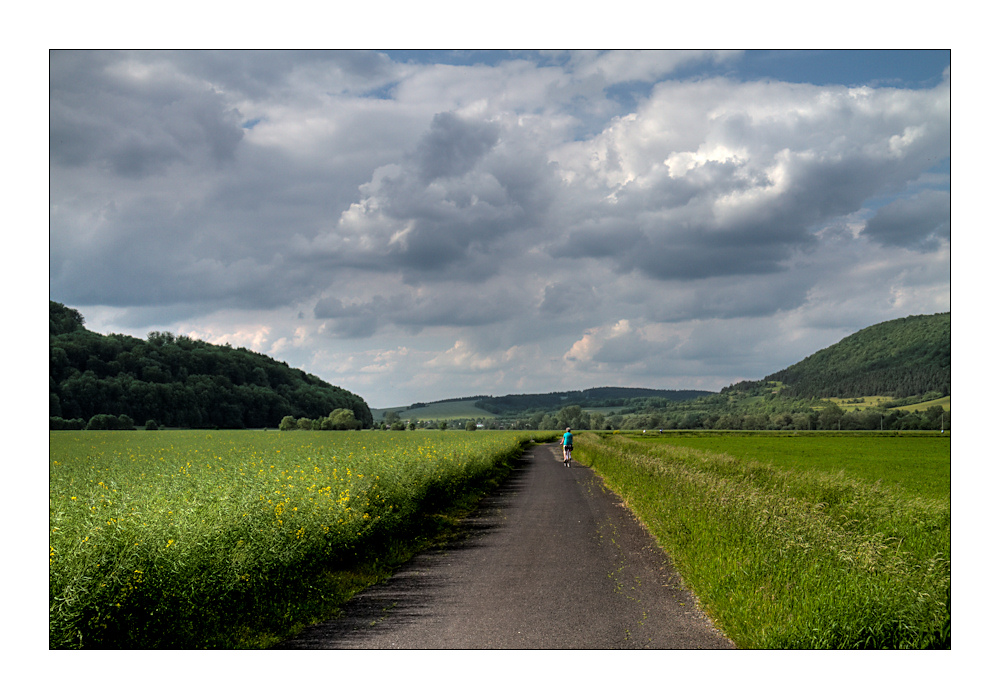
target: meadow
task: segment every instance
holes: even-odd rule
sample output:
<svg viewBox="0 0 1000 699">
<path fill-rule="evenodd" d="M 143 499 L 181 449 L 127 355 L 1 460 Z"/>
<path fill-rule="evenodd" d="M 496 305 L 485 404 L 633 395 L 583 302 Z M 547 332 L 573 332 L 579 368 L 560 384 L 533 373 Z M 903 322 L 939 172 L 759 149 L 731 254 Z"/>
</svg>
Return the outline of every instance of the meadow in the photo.
<svg viewBox="0 0 1000 699">
<path fill-rule="evenodd" d="M 262 648 L 331 613 L 356 591 L 391 573 L 392 568 L 441 532 L 454 508 L 471 502 L 502 479 L 533 434 L 504 432 L 272 431 L 50 432 L 50 648 Z"/>
<path fill-rule="evenodd" d="M 859 398 L 830 398 L 826 400 L 838 406 L 847 412 L 879 408 L 895 399 L 890 396 L 867 396 Z M 934 406 L 939 406 L 946 411 L 951 411 L 951 395 L 944 397 L 901 406 L 892 409 L 905 412 L 924 411 Z"/>
<path fill-rule="evenodd" d="M 413 408 L 407 406 L 403 407 L 379 409 L 372 409 L 373 418 L 377 421 L 383 420 L 386 412 L 395 411 L 403 420 L 421 420 L 425 421 L 488 418 L 497 417 L 492 413 L 481 409 L 475 406 L 477 399 L 457 400 L 432 403 Z"/>
<path fill-rule="evenodd" d="M 950 434 L 918 432 L 855 432 L 817 431 L 792 433 L 777 431 L 760 432 L 748 431 L 717 432 L 709 431 L 689 431 L 685 432 L 667 432 L 647 438 L 655 442 L 727 454 L 742 460 L 756 460 L 784 468 L 802 469 L 832 475 L 843 473 L 847 477 L 883 484 L 910 495 L 927 497 L 947 501 L 950 496 Z"/>
<path fill-rule="evenodd" d="M 950 648 L 950 437 L 933 434 L 880 435 L 871 433 L 814 433 L 795 435 L 694 432 L 648 436 L 583 434 L 576 441 L 574 457 L 596 470 L 652 532 L 710 617 L 741 648 L 778 649 L 882 649 Z"/>
</svg>

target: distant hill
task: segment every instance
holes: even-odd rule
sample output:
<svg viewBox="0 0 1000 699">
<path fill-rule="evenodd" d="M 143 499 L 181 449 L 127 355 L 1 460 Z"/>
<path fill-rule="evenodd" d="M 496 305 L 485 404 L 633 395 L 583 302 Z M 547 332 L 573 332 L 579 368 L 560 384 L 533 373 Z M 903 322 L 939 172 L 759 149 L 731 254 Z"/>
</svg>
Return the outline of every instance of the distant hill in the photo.
<svg viewBox="0 0 1000 699">
<path fill-rule="evenodd" d="M 935 393 L 950 396 L 951 360 L 950 312 L 931 315 L 911 316 L 874 325 L 859 331 L 783 370 L 767 376 L 764 380 L 780 382 L 782 395 L 790 397 L 843 398 L 866 396 L 891 396 L 898 398 Z"/>
<path fill-rule="evenodd" d="M 375 420 L 380 422 L 390 410 L 404 420 L 451 420 L 463 418 L 513 417 L 542 412 L 552 414 L 571 405 L 586 409 L 638 406 L 664 406 L 716 394 L 708 391 L 694 390 L 673 390 L 638 388 L 601 387 L 582 390 L 554 392 L 542 394 L 512 394 L 501 396 L 486 395 L 448 399 L 425 403 L 420 402 L 405 406 L 372 410 Z"/>
<path fill-rule="evenodd" d="M 524 429 L 560 429 L 568 424 L 583 429 L 741 429 L 745 430 L 880 429 L 946 429 L 950 427 L 950 313 L 914 316 L 871 326 L 764 379 L 740 382 L 716 392 L 605 387 L 574 391 L 496 396 L 473 396 L 373 411 L 380 422 L 390 410 L 403 422 L 480 420 L 488 426 Z"/>
<path fill-rule="evenodd" d="M 697 390 L 672 390 L 641 388 L 613 387 L 601 387 L 578 391 L 565 391 L 540 394 L 517 394 L 483 398 L 476 402 L 476 406 L 488 412 L 499 415 L 522 414 L 528 412 L 558 410 L 567 406 L 577 405 L 582 408 L 621 407 L 637 399 L 659 399 L 665 402 L 682 402 L 709 395 L 714 392 Z"/>
<path fill-rule="evenodd" d="M 220 346 L 164 332 L 151 332 L 146 340 L 118 334 L 103 335 L 85 329 L 83 316 L 76 310 L 50 300 L 50 417 L 87 422 L 93 415 L 126 415 L 140 426 L 153 419 L 159 426 L 201 428 L 277 428 L 283 416 L 316 418 L 326 416 L 337 408 L 349 408 L 365 428 L 373 425 L 372 413 L 363 398 L 298 369 L 248 349 Z"/>
</svg>

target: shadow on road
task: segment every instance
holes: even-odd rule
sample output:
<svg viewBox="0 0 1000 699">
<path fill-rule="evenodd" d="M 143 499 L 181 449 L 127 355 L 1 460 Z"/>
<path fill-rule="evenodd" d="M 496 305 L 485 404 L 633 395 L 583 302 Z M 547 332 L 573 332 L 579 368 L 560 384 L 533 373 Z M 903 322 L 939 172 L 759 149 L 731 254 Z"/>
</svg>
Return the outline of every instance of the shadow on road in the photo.
<svg viewBox="0 0 1000 699">
<path fill-rule="evenodd" d="M 275 645 L 272 649 L 330 649 L 352 647 L 363 636 L 367 643 L 376 642 L 378 637 L 391 635 L 426 616 L 434 600 L 440 605 L 440 594 L 450 573 L 450 563 L 454 554 L 486 546 L 488 538 L 502 526 L 501 512 L 509 502 L 524 490 L 526 470 L 531 464 L 530 455 L 521 457 L 507 479 L 491 494 L 483 498 L 476 510 L 460 524 L 458 535 L 446 544 L 420 553 L 400 568 L 389 580 L 362 591 L 347 603 L 338 617 L 309 627 L 297 636 Z"/>
</svg>

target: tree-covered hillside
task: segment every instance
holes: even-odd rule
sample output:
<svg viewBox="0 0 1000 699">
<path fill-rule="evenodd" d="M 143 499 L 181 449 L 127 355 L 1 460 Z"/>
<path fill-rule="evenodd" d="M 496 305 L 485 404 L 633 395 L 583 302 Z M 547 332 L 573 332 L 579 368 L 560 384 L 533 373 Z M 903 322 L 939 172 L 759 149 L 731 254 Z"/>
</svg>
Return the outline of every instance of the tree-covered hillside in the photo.
<svg viewBox="0 0 1000 699">
<path fill-rule="evenodd" d="M 320 418 L 339 408 L 349 408 L 365 428 L 374 424 L 369 407 L 361 397 L 262 354 L 242 348 L 220 346 L 168 333 L 151 332 L 146 340 L 118 334 L 102 335 L 85 329 L 83 316 L 76 310 L 50 300 L 50 417 L 86 422 L 96 415 L 128 416 L 138 426 L 152 420 L 161 426 L 196 428 L 277 428 L 284 416 Z"/>
<path fill-rule="evenodd" d="M 884 395 L 900 398 L 934 392 L 950 396 L 950 313 L 907 317 L 870 326 L 821 351 L 781 371 L 766 377 L 764 381 L 776 381 L 782 384 L 781 394 L 790 397 L 815 398 Z"/>
</svg>

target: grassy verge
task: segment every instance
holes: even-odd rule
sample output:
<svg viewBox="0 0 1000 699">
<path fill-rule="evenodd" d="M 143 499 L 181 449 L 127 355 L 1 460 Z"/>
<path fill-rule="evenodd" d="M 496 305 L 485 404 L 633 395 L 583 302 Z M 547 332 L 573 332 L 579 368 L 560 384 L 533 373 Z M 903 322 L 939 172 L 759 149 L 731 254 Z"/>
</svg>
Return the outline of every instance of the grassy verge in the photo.
<svg viewBox="0 0 1000 699">
<path fill-rule="evenodd" d="M 586 434 L 578 438 L 574 456 L 597 471 L 651 530 L 714 621 L 739 647 L 780 649 L 950 648 L 950 507 L 946 501 L 903 494 L 901 490 L 838 473 L 786 468 L 724 454 L 623 437 Z"/>
</svg>

